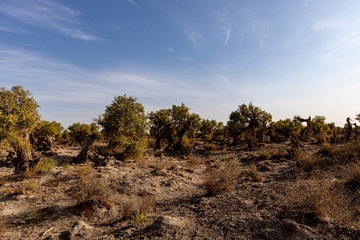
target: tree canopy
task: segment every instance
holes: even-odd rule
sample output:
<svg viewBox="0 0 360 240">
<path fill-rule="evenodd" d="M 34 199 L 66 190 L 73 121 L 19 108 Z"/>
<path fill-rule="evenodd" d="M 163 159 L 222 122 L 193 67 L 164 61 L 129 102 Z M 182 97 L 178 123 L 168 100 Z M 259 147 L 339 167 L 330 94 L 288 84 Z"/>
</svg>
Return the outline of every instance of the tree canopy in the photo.
<svg viewBox="0 0 360 240">
<path fill-rule="evenodd" d="M 27 161 L 31 160 L 32 157 L 30 139 L 29 140 L 30 134 L 36 127 L 40 120 L 40 116 L 38 112 L 39 105 L 34 99 L 29 91 L 24 89 L 22 86 L 15 86 L 8 90 L 4 87 L 0 88 L 0 140 L 7 140 L 16 153 L 17 157 L 14 163 L 16 172 L 25 170 L 27 167 Z"/>
<path fill-rule="evenodd" d="M 168 144 L 165 150 L 167 151 L 170 150 L 180 151 L 184 150 L 188 147 L 189 143 L 189 138 L 193 138 L 196 134 L 200 128 L 201 124 L 201 119 L 199 115 L 194 113 L 190 113 L 190 109 L 183 104 L 179 105 L 173 105 L 171 109 L 162 109 L 156 112 L 152 112 L 149 114 L 150 124 L 150 132 L 156 141 L 155 146 L 157 149 L 161 148 L 161 140 L 167 139 Z"/>
<path fill-rule="evenodd" d="M 145 150 L 143 145 L 146 145 L 145 136 L 146 138 L 147 124 L 146 117 L 143 105 L 137 102 L 137 99 L 130 96 L 124 95 L 115 97 L 112 103 L 106 107 L 105 113 L 100 118 L 98 122 L 101 127 L 102 125 L 104 137 L 108 140 L 110 149 L 113 149 L 119 146 L 126 148 L 126 152 L 131 152 L 130 154 L 138 157 L 142 156 L 142 152 Z"/>
<path fill-rule="evenodd" d="M 254 106 L 251 101 L 248 105 L 244 104 L 240 105 L 237 110 L 231 113 L 227 125 L 229 133 L 233 140 L 234 145 L 238 144 L 241 139 L 244 138 L 247 140 L 249 147 L 254 147 L 256 137 L 260 137 L 264 132 L 267 126 L 271 123 L 272 119 L 271 114 L 264 111 L 259 107 Z"/>
</svg>

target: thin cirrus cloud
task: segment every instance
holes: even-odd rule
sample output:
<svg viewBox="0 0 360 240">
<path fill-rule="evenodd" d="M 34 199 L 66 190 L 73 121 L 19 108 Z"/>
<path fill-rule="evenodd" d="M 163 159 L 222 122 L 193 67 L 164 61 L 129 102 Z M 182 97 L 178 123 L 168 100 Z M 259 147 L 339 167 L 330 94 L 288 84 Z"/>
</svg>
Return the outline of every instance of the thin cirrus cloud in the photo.
<svg viewBox="0 0 360 240">
<path fill-rule="evenodd" d="M 19 27 L 14 26 L 7 24 L 3 24 L 1 25 L 0 26 L 0 31 L 5 32 L 12 33 L 23 34 L 27 34 L 28 32 Z"/>
<path fill-rule="evenodd" d="M 45 1 L 41 0 L 28 1 L 24 0 L 13 1 L 7 0 L 0 1 L 0 13 L 8 16 L 17 21 L 37 27 L 54 29 L 63 34 L 72 38 L 87 41 L 99 41 L 104 39 L 85 32 L 84 32 L 76 27 L 80 24 L 79 15 L 82 13 L 64 5 L 59 4 L 52 0 Z"/>
<path fill-rule="evenodd" d="M 357 47 L 360 42 L 360 31 L 357 26 L 360 24 L 360 17 L 357 16 L 357 14 L 351 12 L 347 12 L 340 15 L 329 18 L 325 18 L 318 21 L 313 25 L 312 29 L 314 33 L 325 37 L 326 35 L 326 40 L 322 47 L 322 54 L 321 58 L 326 60 L 333 59 L 334 54 L 340 50 L 345 50 L 355 46 Z"/>
<path fill-rule="evenodd" d="M 139 8 L 139 5 L 134 1 L 136 0 L 127 0 L 128 2 L 136 8 Z"/>
<path fill-rule="evenodd" d="M 164 102 L 164 108 L 184 101 L 191 106 L 196 106 L 198 102 L 206 100 L 215 102 L 219 102 L 219 94 L 211 90 L 175 79 L 163 73 L 150 72 L 137 69 L 136 72 L 129 70 L 90 70 L 84 69 L 68 64 L 58 62 L 43 55 L 38 53 L 0 45 L 0 79 L 3 79 L 2 85 L 9 88 L 14 85 L 22 85 L 33 93 L 35 98 L 43 106 L 42 111 L 48 114 L 55 111 L 50 105 L 56 105 L 69 106 L 64 111 L 72 111 L 74 104 L 84 106 L 85 108 L 91 105 L 104 106 L 111 102 L 112 98 L 119 95 L 128 94 L 142 99 L 146 99 L 147 105 L 154 105 L 154 102 Z M 93 116 L 102 113 L 94 109 Z M 210 109 L 201 109 L 205 112 Z"/>
<path fill-rule="evenodd" d="M 185 31 L 186 36 L 189 42 L 197 49 L 200 47 L 200 44 L 203 39 L 203 37 L 200 31 L 196 29 L 190 28 L 186 28 Z"/>
<path fill-rule="evenodd" d="M 230 29 L 227 30 L 225 41 L 224 43 L 225 47 L 227 46 L 231 33 L 231 26 Z"/>
</svg>

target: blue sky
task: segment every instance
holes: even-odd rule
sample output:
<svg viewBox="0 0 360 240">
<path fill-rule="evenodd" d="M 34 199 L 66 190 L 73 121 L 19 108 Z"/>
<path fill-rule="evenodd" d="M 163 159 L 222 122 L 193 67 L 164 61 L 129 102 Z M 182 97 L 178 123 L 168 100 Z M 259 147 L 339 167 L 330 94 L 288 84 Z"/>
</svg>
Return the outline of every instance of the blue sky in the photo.
<svg viewBox="0 0 360 240">
<path fill-rule="evenodd" d="M 324 114 L 328 121 L 343 125 L 347 116 L 354 117 L 360 110 L 357 106 L 360 101 L 360 1 L 300 0 L 296 1 L 280 0 L 190 0 L 106 0 L 0 0 L 0 85 L 8 88 L 19 83 L 31 91 L 41 106 L 41 114 L 44 119 L 60 121 L 66 127 L 75 122 L 90 122 L 105 111 L 105 106 L 110 104 L 115 96 L 126 94 L 136 97 L 145 107 L 146 113 L 184 103 L 202 117 L 226 122 L 230 113 L 240 104 L 252 102 L 273 115 L 274 120 L 300 115 L 304 117 Z"/>
</svg>

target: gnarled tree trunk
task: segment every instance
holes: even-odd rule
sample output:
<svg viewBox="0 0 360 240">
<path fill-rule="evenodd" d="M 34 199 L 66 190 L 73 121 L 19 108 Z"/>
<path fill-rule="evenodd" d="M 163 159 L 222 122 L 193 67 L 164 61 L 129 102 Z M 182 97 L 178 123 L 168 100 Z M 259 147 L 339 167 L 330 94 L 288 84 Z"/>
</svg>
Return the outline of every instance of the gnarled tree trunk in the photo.
<svg viewBox="0 0 360 240">
<path fill-rule="evenodd" d="M 96 136 L 90 136 L 86 141 L 80 152 L 77 157 L 74 158 L 74 162 L 77 163 L 82 163 L 86 161 L 88 157 L 88 153 L 90 149 L 91 149 L 97 138 Z"/>
<path fill-rule="evenodd" d="M 32 161 L 32 148 L 29 140 L 29 135 L 27 134 L 24 139 L 20 139 L 19 137 L 15 137 L 10 143 L 10 144 L 13 148 L 16 154 L 16 156 L 12 161 L 13 166 L 14 164 L 15 169 L 14 173 L 19 173 L 24 172 L 29 169 L 30 165 L 30 161 Z"/>
</svg>

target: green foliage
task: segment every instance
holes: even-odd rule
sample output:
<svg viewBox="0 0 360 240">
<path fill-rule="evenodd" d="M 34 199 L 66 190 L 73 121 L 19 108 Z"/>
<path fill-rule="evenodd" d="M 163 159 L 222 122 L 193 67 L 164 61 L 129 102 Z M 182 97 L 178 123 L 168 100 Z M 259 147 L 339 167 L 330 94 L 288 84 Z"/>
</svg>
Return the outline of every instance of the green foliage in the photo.
<svg viewBox="0 0 360 240">
<path fill-rule="evenodd" d="M 133 221 L 137 224 L 141 225 L 145 223 L 148 219 L 148 217 L 146 213 L 141 211 L 136 213 L 132 216 Z"/>
<path fill-rule="evenodd" d="M 316 136 L 319 142 L 326 142 L 329 134 L 330 134 L 330 127 L 328 123 L 325 122 L 326 118 L 323 116 L 315 116 L 312 120 L 312 126 L 314 135 Z"/>
<path fill-rule="evenodd" d="M 204 140 L 208 142 L 209 142 L 213 139 L 215 131 L 217 130 L 218 124 L 216 121 L 217 120 L 213 120 L 203 119 L 201 122 L 200 133 L 200 137 Z"/>
<path fill-rule="evenodd" d="M 10 90 L 6 90 L 4 87 L 0 88 L 0 141 L 6 140 L 18 155 L 14 164 L 16 168 L 14 172 L 25 171 L 27 167 L 26 164 L 32 157 L 30 140 L 29 137 L 40 120 L 40 117 L 38 111 L 39 106 L 32 96 L 32 94 L 21 86 L 14 86 Z"/>
<path fill-rule="evenodd" d="M 23 136 L 31 132 L 39 121 L 40 119 L 38 112 L 39 105 L 33 98 L 31 92 L 24 90 L 22 86 L 15 86 L 10 89 L 12 90 L 6 90 L 4 87 L 0 88 L 0 139 L 7 139 L 16 138 L 19 134 Z"/>
<path fill-rule="evenodd" d="M 39 184 L 36 182 L 27 182 L 29 183 L 25 184 L 24 189 L 25 187 L 25 190 L 35 191 L 39 189 Z"/>
<path fill-rule="evenodd" d="M 299 135 L 301 131 L 305 128 L 302 124 L 303 123 L 299 120 L 299 116 L 294 116 L 292 122 L 292 133 L 297 136 Z"/>
<path fill-rule="evenodd" d="M 146 137 L 147 125 L 146 118 L 143 105 L 140 103 L 138 103 L 136 98 L 129 96 L 125 95 L 116 97 L 111 104 L 107 106 L 105 112 L 98 122 L 103 128 L 103 133 L 109 143 L 109 148 L 112 149 L 116 148 L 117 146 L 121 146 L 131 152 L 135 149 L 134 153 L 136 156 L 131 157 L 138 157 L 142 155 L 138 150 L 144 150 L 143 144 L 141 144 L 136 142 L 143 141 Z"/>
<path fill-rule="evenodd" d="M 45 173 L 50 171 L 56 167 L 56 163 L 54 159 L 46 157 L 44 158 L 43 158 L 38 162 L 34 168 L 34 172 L 37 173 Z"/>
<path fill-rule="evenodd" d="M 244 104 L 240 105 L 237 110 L 231 113 L 227 125 L 228 130 L 230 135 L 233 139 L 233 143 L 234 145 L 238 144 L 241 139 L 244 138 L 247 140 L 249 147 L 254 147 L 255 140 L 263 135 L 266 128 L 269 124 L 271 122 L 272 118 L 271 114 L 264 111 L 260 108 L 255 106 L 250 102 L 248 105 Z"/>
<path fill-rule="evenodd" d="M 61 141 L 64 143 L 66 143 L 70 141 L 71 139 L 70 133 L 69 129 L 65 129 L 62 133 L 60 137 Z"/>
<path fill-rule="evenodd" d="M 81 123 L 78 122 L 73 124 L 68 128 L 69 132 L 70 139 L 75 142 L 82 146 L 84 145 L 91 135 L 92 136 L 99 136 L 100 134 L 99 127 L 97 124 L 93 123 L 89 124 Z"/>
<path fill-rule="evenodd" d="M 170 150 L 181 151 L 191 147 L 191 139 L 195 137 L 197 132 L 200 128 L 200 116 L 197 114 L 188 112 L 190 109 L 183 104 L 179 106 L 173 105 L 171 109 L 162 109 L 157 112 L 152 112 L 149 114 L 150 124 L 150 135 L 156 139 L 155 149 L 161 148 L 161 140 L 167 139 L 168 143 L 166 150 Z"/>
<path fill-rule="evenodd" d="M 45 151 L 50 150 L 53 142 L 53 140 L 60 138 L 63 128 L 61 124 L 55 121 L 50 122 L 48 121 L 42 120 L 37 126 L 32 136 L 33 138 L 34 144 L 38 150 L 42 151 L 45 150 Z"/>
<path fill-rule="evenodd" d="M 155 138 L 155 149 L 160 149 L 161 147 L 161 140 L 164 139 L 168 139 L 171 132 L 172 123 L 171 116 L 171 109 L 162 109 L 156 112 L 151 112 L 148 114 L 148 118 L 150 121 L 150 136 L 154 138 Z"/>
<path fill-rule="evenodd" d="M 139 159 L 143 157 L 145 152 L 147 148 L 147 138 L 143 137 L 145 138 L 142 138 L 137 141 L 132 143 L 129 148 L 129 156 L 135 159 Z"/>
<path fill-rule="evenodd" d="M 288 118 L 284 120 L 279 120 L 270 124 L 270 140 L 273 142 L 282 142 L 288 140 L 293 132 L 294 125 L 290 118 Z"/>
<path fill-rule="evenodd" d="M 60 137 L 64 128 L 62 127 L 61 123 L 59 123 L 55 121 L 51 121 L 51 122 L 44 120 L 42 120 L 37 126 L 34 133 L 35 137 L 39 139 L 44 139 L 50 137 L 56 138 Z"/>
</svg>

